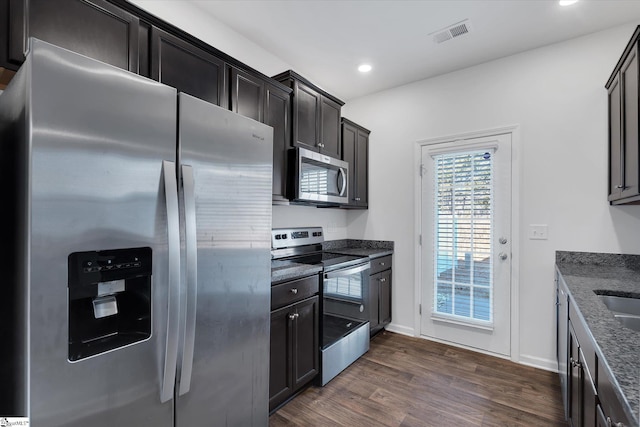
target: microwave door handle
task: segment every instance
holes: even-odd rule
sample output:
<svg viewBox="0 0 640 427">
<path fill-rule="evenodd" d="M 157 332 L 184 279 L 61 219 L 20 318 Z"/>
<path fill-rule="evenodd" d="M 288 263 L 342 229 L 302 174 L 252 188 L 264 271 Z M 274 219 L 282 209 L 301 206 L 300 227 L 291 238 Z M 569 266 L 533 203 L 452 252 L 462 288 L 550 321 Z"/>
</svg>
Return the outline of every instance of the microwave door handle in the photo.
<svg viewBox="0 0 640 427">
<path fill-rule="evenodd" d="M 347 188 L 347 180 L 346 173 L 344 169 L 345 168 L 339 168 L 339 175 L 341 182 L 341 187 L 339 195 L 340 197 L 344 196 L 345 193 Z"/>
</svg>

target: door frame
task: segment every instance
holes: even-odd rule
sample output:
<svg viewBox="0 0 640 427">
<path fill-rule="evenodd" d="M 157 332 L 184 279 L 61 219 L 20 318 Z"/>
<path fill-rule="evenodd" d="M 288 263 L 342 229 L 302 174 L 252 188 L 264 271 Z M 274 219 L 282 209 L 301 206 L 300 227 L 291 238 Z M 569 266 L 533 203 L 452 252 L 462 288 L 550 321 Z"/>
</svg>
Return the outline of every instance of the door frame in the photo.
<svg viewBox="0 0 640 427">
<path fill-rule="evenodd" d="M 519 263 L 520 241 L 520 175 L 521 167 L 520 144 L 520 125 L 509 125 L 501 127 L 429 138 L 416 141 L 414 148 L 414 168 L 416 172 L 414 176 L 414 229 L 415 233 L 414 254 L 414 336 L 437 341 L 439 340 L 421 335 L 421 319 L 420 306 L 423 294 L 422 285 L 422 277 L 423 273 L 421 263 L 422 207 L 421 180 L 422 146 L 454 141 L 461 142 L 473 138 L 488 137 L 499 134 L 511 134 L 511 241 L 511 262 L 510 285 L 511 289 L 510 308 L 510 343 L 511 351 L 510 360 L 518 363 L 520 358 L 519 327 Z M 499 355 L 464 346 L 457 346 L 499 357 Z M 425 307 L 425 316 L 427 312 Z"/>
</svg>

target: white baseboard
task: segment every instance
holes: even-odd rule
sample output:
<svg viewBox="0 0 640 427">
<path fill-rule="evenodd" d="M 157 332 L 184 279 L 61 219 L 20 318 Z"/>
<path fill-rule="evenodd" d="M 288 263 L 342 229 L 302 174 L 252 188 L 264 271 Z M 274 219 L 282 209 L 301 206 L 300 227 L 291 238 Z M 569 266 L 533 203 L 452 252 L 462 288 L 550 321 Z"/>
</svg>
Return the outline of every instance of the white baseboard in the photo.
<svg viewBox="0 0 640 427">
<path fill-rule="evenodd" d="M 557 361 L 552 359 L 547 359 L 529 355 L 525 355 L 521 354 L 517 363 L 533 367 L 557 373 Z"/>
<path fill-rule="evenodd" d="M 408 336 L 415 337 L 415 332 L 414 328 L 409 327 L 395 324 L 391 323 L 384 328 L 387 330 L 396 333 Z"/>
</svg>

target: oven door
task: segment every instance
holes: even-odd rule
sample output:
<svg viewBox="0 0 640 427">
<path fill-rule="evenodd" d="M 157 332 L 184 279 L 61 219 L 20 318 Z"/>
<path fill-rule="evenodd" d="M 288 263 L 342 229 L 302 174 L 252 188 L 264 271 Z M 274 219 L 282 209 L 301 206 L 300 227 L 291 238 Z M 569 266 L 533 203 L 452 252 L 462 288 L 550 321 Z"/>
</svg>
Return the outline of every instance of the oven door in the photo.
<svg viewBox="0 0 640 427">
<path fill-rule="evenodd" d="M 322 154 L 298 147 L 294 151 L 296 178 L 294 184 L 295 192 L 294 199 L 301 201 L 314 202 L 312 203 L 343 204 L 348 203 L 348 163 Z"/>
<path fill-rule="evenodd" d="M 369 280 L 370 262 L 366 263 L 344 269 L 338 269 L 324 273 L 323 292 L 323 296 L 324 314 L 328 314 L 347 317 L 353 319 L 365 321 L 369 319 Z"/>
<path fill-rule="evenodd" d="M 369 316 L 369 278 L 370 264 L 369 262 L 355 266 L 324 272 L 323 293 L 322 342 L 321 355 L 322 363 L 320 383 L 323 386 L 366 352 L 369 348 L 370 329 Z"/>
</svg>

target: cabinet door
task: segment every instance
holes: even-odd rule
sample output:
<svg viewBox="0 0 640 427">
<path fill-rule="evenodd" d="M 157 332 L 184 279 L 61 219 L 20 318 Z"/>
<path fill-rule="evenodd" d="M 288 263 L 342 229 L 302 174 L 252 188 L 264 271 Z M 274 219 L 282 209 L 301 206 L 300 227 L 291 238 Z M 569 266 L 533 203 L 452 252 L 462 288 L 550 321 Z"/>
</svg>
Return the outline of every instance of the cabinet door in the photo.
<svg viewBox="0 0 640 427">
<path fill-rule="evenodd" d="M 269 389 L 269 406 L 271 410 L 285 400 L 292 392 L 292 373 L 291 369 L 292 361 L 292 331 L 290 315 L 294 315 L 295 311 L 291 305 L 271 312 L 270 343 L 270 366 Z"/>
<path fill-rule="evenodd" d="M 263 81 L 235 68 L 231 68 L 231 77 L 230 94 L 231 110 L 243 116 L 248 117 L 263 123 L 264 98 L 265 86 Z"/>
<path fill-rule="evenodd" d="M 570 322 L 569 325 L 569 396 L 569 417 L 570 425 L 574 427 L 582 426 L 582 387 L 583 379 L 582 370 L 579 363 L 580 359 L 578 342 Z"/>
<path fill-rule="evenodd" d="M 319 132 L 318 119 L 320 113 L 321 95 L 317 92 L 300 82 L 296 82 L 294 89 L 293 124 L 293 145 L 316 151 L 319 149 L 317 145 L 320 140 Z"/>
<path fill-rule="evenodd" d="M 621 68 L 620 75 L 620 80 L 622 95 L 622 156 L 623 162 L 622 166 L 623 170 L 622 175 L 623 179 L 621 197 L 637 196 L 639 192 L 639 163 L 638 158 L 639 152 L 638 147 L 639 141 L 638 122 L 639 118 L 638 113 L 638 104 L 639 100 L 638 95 L 638 56 L 636 47 L 631 52 Z"/>
<path fill-rule="evenodd" d="M 582 413 L 582 427 L 596 427 L 596 392 L 593 380 L 589 375 L 587 368 L 586 370 L 587 363 L 583 354 L 582 349 L 580 349 L 580 365 L 582 380 Z"/>
<path fill-rule="evenodd" d="M 9 63 L 21 64 L 24 59 L 24 53 L 29 37 L 33 37 L 138 74 L 138 18 L 103 0 L 9 0 L 9 10 L 10 18 L 8 56 Z"/>
<path fill-rule="evenodd" d="M 356 187 L 357 177 L 356 152 L 357 129 L 347 123 L 343 123 L 342 128 L 342 141 L 343 147 L 342 160 L 348 162 L 349 166 L 349 179 L 348 186 L 349 204 L 351 205 L 356 203 L 357 193 Z"/>
<path fill-rule="evenodd" d="M 273 145 L 273 200 L 286 200 L 287 164 L 287 156 L 290 145 L 290 128 L 289 123 L 290 111 L 290 97 L 289 93 L 269 84 L 266 84 L 264 123 L 274 128 Z"/>
<path fill-rule="evenodd" d="M 609 201 L 619 200 L 622 190 L 622 116 L 620 111 L 622 99 L 620 89 L 620 78 L 616 78 L 609 88 L 609 182 Z"/>
<path fill-rule="evenodd" d="M 611 426 L 610 421 L 612 420 L 607 421 L 607 419 L 602 409 L 601 405 L 598 404 L 596 408 L 596 426 L 599 427 L 609 427 Z"/>
<path fill-rule="evenodd" d="M 556 312 L 556 352 L 563 404 L 565 411 L 565 418 L 567 418 L 567 410 L 569 405 L 568 400 L 568 369 L 570 369 L 568 362 L 568 317 L 569 313 L 568 306 L 568 297 L 564 289 L 564 285 L 559 281 L 561 280 L 557 275 L 556 280 L 557 291 Z"/>
<path fill-rule="evenodd" d="M 379 305 L 380 283 L 381 273 L 376 274 L 372 275 L 371 274 L 369 283 L 370 289 L 370 295 L 369 310 L 370 314 L 369 318 L 370 326 L 370 331 L 373 333 L 377 332 L 377 328 L 379 325 L 379 313 Z"/>
<path fill-rule="evenodd" d="M 379 282 L 379 321 L 381 325 L 388 325 L 391 321 L 391 293 L 392 289 L 391 285 L 392 279 L 392 270 L 387 270 L 379 274 L 381 275 Z"/>
<path fill-rule="evenodd" d="M 151 30 L 151 51 L 150 55 L 151 67 L 151 77 L 155 80 L 173 87 L 180 91 L 222 107 L 226 108 L 228 103 L 224 95 L 226 67 L 224 61 L 208 52 L 175 36 L 153 26 Z"/>
<path fill-rule="evenodd" d="M 623 178 L 622 177 L 622 146 L 621 123 L 621 88 L 619 78 L 616 78 L 610 87 L 608 92 L 609 128 L 609 201 L 613 201 L 620 198 Z"/>
<path fill-rule="evenodd" d="M 318 338 L 319 324 L 319 298 L 316 296 L 296 304 L 296 316 L 293 323 L 294 339 L 293 362 L 293 391 L 296 391 L 315 377 L 319 370 L 319 342 Z"/>
<path fill-rule="evenodd" d="M 341 131 L 340 126 L 341 110 L 341 106 L 333 101 L 323 96 L 321 98 L 320 121 L 321 130 L 320 141 L 320 152 L 340 160 L 342 151 L 341 142 Z"/>
<path fill-rule="evenodd" d="M 369 134 L 359 130 L 357 134 L 356 147 L 356 151 L 355 155 L 356 159 L 356 169 L 355 174 L 356 180 L 355 189 L 356 187 L 355 200 L 356 204 L 363 207 L 367 207 L 368 203 L 368 156 Z"/>
</svg>

